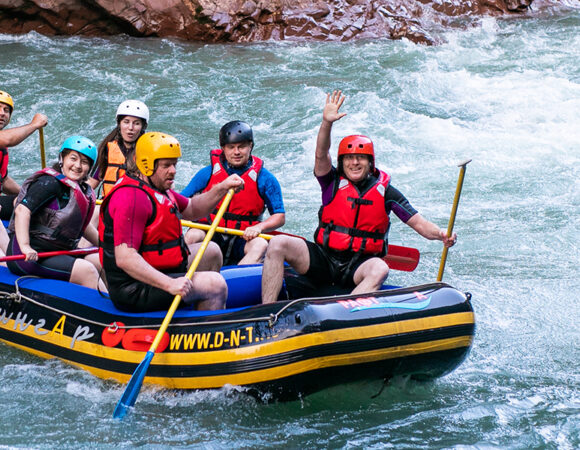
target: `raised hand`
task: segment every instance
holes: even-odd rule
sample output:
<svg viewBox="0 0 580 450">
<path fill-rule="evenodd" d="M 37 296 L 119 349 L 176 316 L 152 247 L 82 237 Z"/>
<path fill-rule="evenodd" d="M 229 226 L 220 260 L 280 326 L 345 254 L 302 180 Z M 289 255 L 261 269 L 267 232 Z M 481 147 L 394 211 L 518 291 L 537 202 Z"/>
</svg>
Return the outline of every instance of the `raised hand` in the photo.
<svg viewBox="0 0 580 450">
<path fill-rule="evenodd" d="M 345 100 L 345 97 L 340 90 L 336 90 L 331 93 L 327 94 L 326 101 L 323 111 L 323 120 L 331 123 L 336 121 L 340 119 L 347 114 L 339 112 L 340 108 Z"/>
</svg>

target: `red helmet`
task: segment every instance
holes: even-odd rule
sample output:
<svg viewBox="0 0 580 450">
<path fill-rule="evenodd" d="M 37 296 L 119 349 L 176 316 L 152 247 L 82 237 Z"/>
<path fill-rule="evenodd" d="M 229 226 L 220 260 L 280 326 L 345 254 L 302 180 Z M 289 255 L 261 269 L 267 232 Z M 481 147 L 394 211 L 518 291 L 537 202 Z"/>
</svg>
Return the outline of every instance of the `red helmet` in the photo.
<svg viewBox="0 0 580 450">
<path fill-rule="evenodd" d="M 371 156 L 371 162 L 374 162 L 374 149 L 373 142 L 368 137 L 361 135 L 351 135 L 342 139 L 339 145 L 338 152 L 338 159 L 340 160 L 342 156 L 349 154 L 363 154 Z"/>
</svg>

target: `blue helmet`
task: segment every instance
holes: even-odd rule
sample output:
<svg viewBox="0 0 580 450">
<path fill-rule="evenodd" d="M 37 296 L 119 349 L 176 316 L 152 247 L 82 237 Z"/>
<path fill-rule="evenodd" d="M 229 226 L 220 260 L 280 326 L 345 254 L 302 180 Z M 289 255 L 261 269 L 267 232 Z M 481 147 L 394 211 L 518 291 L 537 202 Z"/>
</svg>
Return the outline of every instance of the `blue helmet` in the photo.
<svg viewBox="0 0 580 450">
<path fill-rule="evenodd" d="M 87 138 L 82 136 L 71 136 L 64 141 L 62 145 L 60 150 L 60 154 L 66 150 L 73 150 L 87 157 L 90 161 L 91 168 L 96 161 L 97 157 L 97 147 L 94 142 Z"/>
</svg>

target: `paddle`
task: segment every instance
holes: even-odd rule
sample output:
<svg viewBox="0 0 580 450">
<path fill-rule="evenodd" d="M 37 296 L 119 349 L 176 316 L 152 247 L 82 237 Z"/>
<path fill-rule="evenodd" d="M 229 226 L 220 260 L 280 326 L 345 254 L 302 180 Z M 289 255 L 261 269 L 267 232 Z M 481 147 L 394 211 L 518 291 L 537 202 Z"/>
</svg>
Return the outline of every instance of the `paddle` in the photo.
<svg viewBox="0 0 580 450">
<path fill-rule="evenodd" d="M 114 411 L 113 417 L 121 419 L 126 415 L 128 408 L 134 405 L 142 385 L 145 375 L 157 348 L 181 300 L 181 295 L 177 294 L 174 299 L 156 335 L 152 344 L 143 360 L 136 369 Z M 224 199 L 205 238 L 192 263 L 186 275 L 187 278 L 191 279 L 200 262 L 207 247 L 216 230 L 217 226 L 230 203 L 234 190 L 230 189 Z"/>
<path fill-rule="evenodd" d="M 98 247 L 89 247 L 87 248 L 82 248 L 71 250 L 50 251 L 46 252 L 42 252 L 38 253 L 38 258 L 46 258 L 54 256 L 65 255 L 69 255 L 73 256 L 84 255 L 95 253 L 98 251 Z M 12 261 L 19 260 L 24 260 L 27 255 L 21 254 L 7 256 L 0 257 L 0 262 Z"/>
<path fill-rule="evenodd" d="M 45 149 L 44 134 L 43 129 L 42 127 L 38 129 L 39 134 L 40 150 L 41 158 L 41 162 L 42 168 L 46 168 Z"/>
<path fill-rule="evenodd" d="M 472 160 L 470 159 L 459 164 L 458 167 L 460 167 L 460 172 L 457 184 L 454 200 L 447 231 L 447 236 L 451 236 L 453 229 L 458 205 L 462 188 L 466 167 Z M 438 274 L 437 281 L 442 281 L 442 278 L 446 262 L 448 251 L 448 247 L 444 247 L 443 250 Z"/>
<path fill-rule="evenodd" d="M 418 266 L 420 255 L 418 249 L 394 245 L 389 245 L 387 255 L 383 258 L 387 263 L 391 269 L 405 271 L 413 271 Z M 209 225 L 182 220 L 182 225 L 187 227 L 205 230 L 211 229 Z M 274 235 L 285 235 L 304 239 L 303 237 L 288 233 L 278 231 L 274 231 L 269 234 L 259 234 L 258 236 L 267 240 L 271 239 Z M 216 231 L 220 233 L 242 236 L 244 231 L 236 229 L 217 227 Z"/>
</svg>

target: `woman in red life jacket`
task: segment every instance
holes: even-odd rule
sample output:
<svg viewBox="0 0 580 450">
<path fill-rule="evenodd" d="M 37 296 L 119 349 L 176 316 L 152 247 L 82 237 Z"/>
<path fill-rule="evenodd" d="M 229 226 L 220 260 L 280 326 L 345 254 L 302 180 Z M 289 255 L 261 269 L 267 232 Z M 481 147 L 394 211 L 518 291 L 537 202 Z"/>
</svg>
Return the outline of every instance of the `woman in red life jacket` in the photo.
<svg viewBox="0 0 580 450">
<path fill-rule="evenodd" d="M 99 276 L 100 266 L 97 254 L 82 256 L 62 255 L 39 259 L 38 252 L 61 250 L 72 250 L 76 248 L 82 235 L 94 245 L 98 244 L 97 230 L 89 223 L 95 206 L 95 198 L 94 191 L 86 182 L 90 170 L 96 158 L 96 145 L 90 140 L 81 136 L 73 136 L 64 141 L 59 154 L 59 162 L 51 168 L 46 168 L 35 173 L 24 182 L 16 202 L 15 212 L 9 226 L 10 240 L 7 253 L 11 255 L 24 254 L 27 259 L 7 262 L 9 269 L 18 276 L 31 275 L 59 279 L 106 292 L 106 288 Z"/>
<path fill-rule="evenodd" d="M 337 168 L 333 167 L 330 152 L 330 137 L 333 123 L 347 114 L 339 112 L 345 98 L 339 90 L 327 95 L 316 146 L 314 172 L 322 191 L 322 204 L 319 214 L 319 225 L 315 233 L 315 243 L 287 236 L 276 236 L 270 241 L 263 266 L 262 289 L 262 302 L 269 303 L 276 301 L 282 285 L 284 262 L 290 264 L 300 275 L 304 275 L 317 283 L 334 284 L 351 289 L 354 295 L 379 290 L 388 275 L 389 267 L 382 257 L 386 254 L 390 212 L 394 212 L 401 220 L 427 239 L 442 241 L 448 248 L 456 243 L 456 233 L 448 237 L 446 231 L 422 217 L 410 204 L 403 194 L 391 185 L 389 175 L 375 168 L 374 145 L 368 137 L 360 135 L 347 136 L 339 143 Z"/>
</svg>

